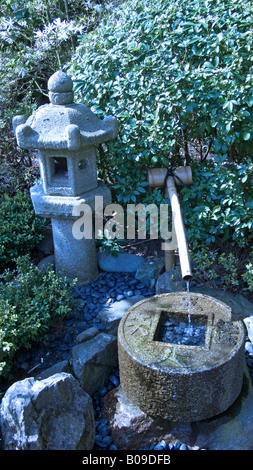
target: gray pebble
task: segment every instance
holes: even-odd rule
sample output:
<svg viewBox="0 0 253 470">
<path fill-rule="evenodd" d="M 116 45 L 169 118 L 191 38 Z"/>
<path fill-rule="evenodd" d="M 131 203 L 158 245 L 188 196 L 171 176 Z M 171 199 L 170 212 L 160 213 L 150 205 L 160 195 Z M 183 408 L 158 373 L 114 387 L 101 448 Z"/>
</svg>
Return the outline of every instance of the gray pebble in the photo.
<svg viewBox="0 0 253 470">
<path fill-rule="evenodd" d="M 133 291 L 131 290 L 126 290 L 122 293 L 127 297 L 129 297 L 133 296 Z"/>
<path fill-rule="evenodd" d="M 142 291 L 139 289 L 135 289 L 134 291 L 134 295 L 141 295 Z"/>
<path fill-rule="evenodd" d="M 98 433 L 104 437 L 107 436 L 109 436 L 111 431 L 110 426 L 101 424 L 97 426 L 97 431 L 100 432 Z"/>
<path fill-rule="evenodd" d="M 180 448 L 178 449 L 181 450 L 188 450 L 186 445 L 185 444 L 181 444 Z"/>
<path fill-rule="evenodd" d="M 253 344 L 251 342 L 247 341 L 245 344 L 245 351 L 246 351 L 251 355 L 253 355 Z"/>
<path fill-rule="evenodd" d="M 113 375 L 112 375 L 110 377 L 109 375 L 109 380 L 116 388 L 119 384 L 119 380 L 118 377 L 117 377 Z"/>
<path fill-rule="evenodd" d="M 110 445 L 109 450 L 118 450 L 118 448 L 115 444 L 111 444 L 113 445 Z"/>
<path fill-rule="evenodd" d="M 122 294 L 118 294 L 116 297 L 116 300 L 119 301 L 124 299 L 126 297 Z"/>
<path fill-rule="evenodd" d="M 83 315 L 84 320 L 89 321 L 91 321 L 93 317 L 92 316 L 90 313 L 84 313 L 84 317 Z"/>
<path fill-rule="evenodd" d="M 166 449 L 166 442 L 163 440 L 157 444 L 154 448 L 154 450 L 162 450 Z"/>
<path fill-rule="evenodd" d="M 111 436 L 107 436 L 103 438 L 103 444 L 107 447 L 105 448 L 109 448 L 112 443 L 113 443 L 113 438 L 112 440 Z"/>
<path fill-rule="evenodd" d="M 96 309 L 96 305 L 93 303 L 87 303 L 87 307 L 92 310 Z"/>
</svg>

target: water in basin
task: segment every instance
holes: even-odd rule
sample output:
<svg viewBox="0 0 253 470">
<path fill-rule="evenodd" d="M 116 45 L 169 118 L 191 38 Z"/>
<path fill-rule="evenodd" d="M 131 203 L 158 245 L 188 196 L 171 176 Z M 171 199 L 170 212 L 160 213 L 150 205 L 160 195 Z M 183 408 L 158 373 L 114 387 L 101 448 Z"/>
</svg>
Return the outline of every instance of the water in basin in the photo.
<svg viewBox="0 0 253 470">
<path fill-rule="evenodd" d="M 205 342 L 207 323 L 208 319 L 206 315 L 198 315 L 198 316 L 191 314 L 190 323 L 187 317 L 183 314 L 177 313 L 170 314 L 165 311 L 161 313 L 159 322 L 156 330 L 154 336 L 154 341 L 158 341 L 168 343 L 181 345 L 196 346 L 204 346 Z"/>
</svg>

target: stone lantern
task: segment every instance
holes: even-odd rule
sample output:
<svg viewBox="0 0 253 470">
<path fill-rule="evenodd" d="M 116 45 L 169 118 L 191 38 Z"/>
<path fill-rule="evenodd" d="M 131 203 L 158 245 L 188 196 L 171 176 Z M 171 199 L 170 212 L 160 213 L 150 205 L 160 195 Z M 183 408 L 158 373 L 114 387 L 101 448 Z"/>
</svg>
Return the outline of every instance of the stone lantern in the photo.
<svg viewBox="0 0 253 470">
<path fill-rule="evenodd" d="M 77 277 L 79 285 L 84 285 L 95 279 L 98 275 L 97 260 L 94 237 L 90 239 L 81 238 L 77 240 L 73 235 L 72 230 L 73 224 L 80 214 L 74 209 L 83 204 L 89 205 L 94 215 L 96 196 L 102 196 L 104 207 L 112 201 L 110 191 L 103 182 L 97 179 L 96 150 L 96 145 L 116 138 L 118 133 L 118 120 L 110 115 L 101 120 L 87 107 L 73 102 L 73 83 L 70 77 L 59 70 L 49 78 L 48 84 L 50 104 L 41 106 L 26 120 L 24 116 L 16 116 L 13 120 L 13 126 L 18 145 L 22 148 L 28 148 L 38 149 L 42 184 L 36 185 L 31 188 L 31 196 L 36 214 L 47 218 L 51 218 L 54 244 L 56 271 L 64 270 L 66 275 L 72 279 Z"/>
</svg>

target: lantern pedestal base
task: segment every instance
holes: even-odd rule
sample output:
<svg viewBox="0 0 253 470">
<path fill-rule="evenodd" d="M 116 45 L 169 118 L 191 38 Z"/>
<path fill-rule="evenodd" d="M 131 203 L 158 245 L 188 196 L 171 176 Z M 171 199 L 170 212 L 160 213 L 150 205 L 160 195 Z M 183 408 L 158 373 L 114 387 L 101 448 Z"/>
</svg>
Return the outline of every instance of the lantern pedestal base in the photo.
<svg viewBox="0 0 253 470">
<path fill-rule="evenodd" d="M 70 280 L 77 279 L 77 285 L 86 285 L 95 280 L 98 275 L 98 266 L 96 249 L 94 231 L 94 215 L 96 211 L 100 211 L 100 220 L 101 230 L 103 230 L 103 208 L 107 205 L 111 203 L 111 192 L 102 181 L 98 181 L 98 187 L 76 197 L 52 195 L 45 195 L 42 185 L 33 186 L 30 191 L 33 204 L 36 214 L 43 217 L 51 218 L 52 226 L 56 271 L 64 273 Z M 83 219 L 84 211 L 81 209 L 85 209 L 86 217 Z M 99 202 L 95 198 L 99 196 Z"/>
<path fill-rule="evenodd" d="M 98 273 L 98 269 L 96 248 L 94 239 L 87 239 L 83 238 L 79 240 L 75 239 L 72 233 L 73 219 L 52 219 L 52 226 L 54 246 L 55 256 L 55 264 L 56 272 L 62 272 L 70 279 L 77 279 L 77 285 L 86 285 L 97 279 Z"/>
</svg>

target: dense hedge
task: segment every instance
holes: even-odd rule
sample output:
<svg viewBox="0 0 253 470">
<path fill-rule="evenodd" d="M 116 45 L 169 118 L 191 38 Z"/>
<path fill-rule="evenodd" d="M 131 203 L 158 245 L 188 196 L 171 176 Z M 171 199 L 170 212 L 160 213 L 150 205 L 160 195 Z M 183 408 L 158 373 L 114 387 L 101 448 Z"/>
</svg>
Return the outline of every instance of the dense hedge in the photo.
<svg viewBox="0 0 253 470">
<path fill-rule="evenodd" d="M 9 262 L 14 261 L 17 257 L 31 252 L 39 243 L 44 237 L 46 233 L 46 226 L 47 220 L 35 215 L 30 195 L 27 191 L 17 191 L 17 193 L 12 197 L 7 194 L 3 194 L 0 199 L 0 258 L 1 262 Z"/>
<path fill-rule="evenodd" d="M 206 162 L 199 165 L 195 163 L 192 168 L 193 172 L 193 184 L 183 188 L 180 193 L 181 204 L 183 208 L 184 221 L 187 229 L 187 234 L 191 247 L 198 247 L 201 243 L 209 244 L 213 244 L 218 240 L 235 244 L 239 247 L 252 247 L 253 235 L 253 163 L 249 162 L 238 164 L 232 162 L 228 164 L 219 166 L 212 162 Z"/>
<path fill-rule="evenodd" d="M 117 116 L 121 124 L 120 136 L 115 143 L 100 148 L 99 160 L 101 175 L 111 181 L 119 202 L 134 202 L 145 193 L 146 167 L 167 164 L 168 160 L 178 163 L 180 147 L 189 162 L 190 144 L 196 149 L 203 162 L 212 150 L 218 163 L 227 160 L 240 161 L 252 156 L 253 90 L 253 70 L 252 55 L 253 39 L 252 22 L 253 5 L 251 1 L 237 2 L 230 0 L 157 0 L 134 0 L 121 6 L 92 32 L 84 36 L 68 68 L 75 82 L 77 98 L 92 108 L 94 112 L 102 117 L 109 114 Z"/>
</svg>

